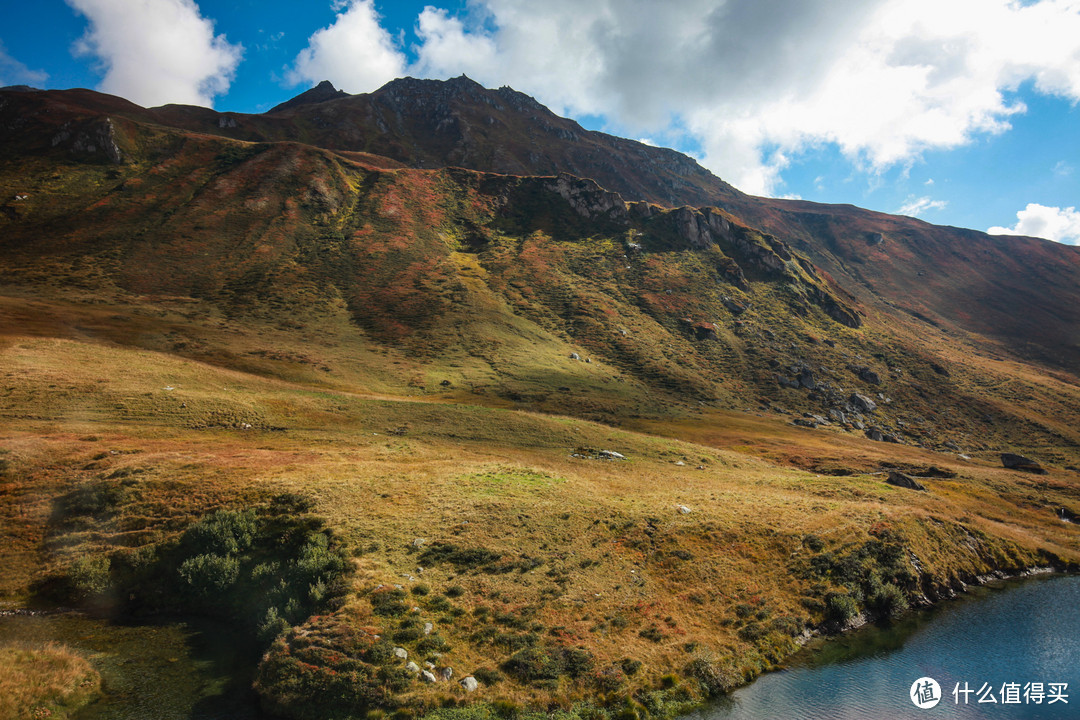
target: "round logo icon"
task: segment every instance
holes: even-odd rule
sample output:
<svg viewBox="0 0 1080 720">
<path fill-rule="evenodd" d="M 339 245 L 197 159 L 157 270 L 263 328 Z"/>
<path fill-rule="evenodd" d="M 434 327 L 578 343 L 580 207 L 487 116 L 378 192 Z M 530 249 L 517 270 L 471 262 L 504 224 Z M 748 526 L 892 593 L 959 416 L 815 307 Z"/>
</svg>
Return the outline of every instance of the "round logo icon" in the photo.
<svg viewBox="0 0 1080 720">
<path fill-rule="evenodd" d="M 912 684 L 909 695 L 914 705 L 921 709 L 929 709 L 937 706 L 941 699 L 941 688 L 937 681 L 929 677 L 921 677 Z"/>
</svg>

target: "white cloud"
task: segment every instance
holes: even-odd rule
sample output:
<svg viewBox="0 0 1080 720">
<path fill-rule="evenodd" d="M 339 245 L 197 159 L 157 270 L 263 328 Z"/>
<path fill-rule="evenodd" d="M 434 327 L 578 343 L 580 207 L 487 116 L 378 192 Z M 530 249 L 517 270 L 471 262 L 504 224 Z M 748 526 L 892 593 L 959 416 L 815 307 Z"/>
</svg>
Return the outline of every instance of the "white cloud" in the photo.
<svg viewBox="0 0 1080 720">
<path fill-rule="evenodd" d="M 1022 210 L 1017 213 L 1018 222 L 1013 228 L 991 227 L 986 231 L 990 234 L 1003 234 L 1039 237 L 1071 245 L 1080 245 L 1080 213 L 1073 207 L 1062 208 L 1046 206 L 1031 202 Z"/>
<path fill-rule="evenodd" d="M 42 71 L 31 70 L 24 64 L 7 54 L 2 42 L 0 42 L 0 87 L 11 85 L 22 85 L 39 86 L 44 85 L 48 78 L 48 74 Z"/>
<path fill-rule="evenodd" d="M 1066 161 L 1062 160 L 1057 162 L 1052 169 L 1053 174 L 1058 177 L 1069 177 L 1074 171 L 1074 167 L 1066 162 Z"/>
<path fill-rule="evenodd" d="M 228 43 L 224 35 L 215 35 L 212 21 L 203 17 L 194 0 L 66 0 L 71 7 L 88 18 L 89 26 L 85 34 L 75 45 L 76 54 L 97 56 L 105 73 L 99 89 L 147 106 L 169 103 L 179 103 L 210 106 L 214 97 L 227 92 L 244 48 Z"/>
<path fill-rule="evenodd" d="M 308 45 L 297 57 L 287 79 L 290 84 L 313 83 L 329 80 L 338 88 L 351 93 L 370 92 L 391 80 L 405 74 L 405 58 L 388 32 L 379 25 L 379 18 L 372 0 L 353 0 L 349 2 L 335 2 L 334 9 L 340 11 L 333 24 L 317 31 L 309 37 Z"/>
<path fill-rule="evenodd" d="M 929 210 L 939 210 L 943 209 L 948 205 L 947 201 L 938 200 L 934 200 L 927 196 L 917 197 L 911 196 L 907 200 L 896 212 L 897 214 L 918 217 L 923 213 Z"/>
<path fill-rule="evenodd" d="M 604 115 L 616 131 L 634 136 L 664 134 L 676 127 L 691 134 L 702 149 L 706 166 L 749 192 L 768 193 L 781 186 L 784 167 L 799 153 L 829 142 L 863 170 L 873 173 L 898 165 L 910 167 L 925 150 L 956 148 L 979 135 L 1007 131 L 1010 117 L 1026 109 L 1008 94 L 1029 80 L 1038 91 L 1080 101 L 1080 0 L 1046 0 L 1023 4 L 1014 0 L 685 0 L 660 4 L 650 0 L 598 0 L 584 5 L 577 0 L 472 0 L 460 18 L 429 6 L 418 18 L 418 59 L 409 72 L 427 77 L 449 77 L 465 72 L 490 87 L 506 84 L 533 95 L 559 113 Z"/>
</svg>

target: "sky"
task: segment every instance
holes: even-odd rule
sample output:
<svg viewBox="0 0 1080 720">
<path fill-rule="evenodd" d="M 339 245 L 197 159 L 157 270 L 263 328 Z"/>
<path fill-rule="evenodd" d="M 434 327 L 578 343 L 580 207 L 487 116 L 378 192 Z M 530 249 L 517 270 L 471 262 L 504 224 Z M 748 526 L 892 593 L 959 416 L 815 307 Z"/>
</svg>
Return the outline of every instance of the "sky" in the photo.
<svg viewBox="0 0 1080 720">
<path fill-rule="evenodd" d="M 402 75 L 444 79 L 464 74 L 489 87 L 511 86 L 586 127 L 681 150 L 739 189 L 753 194 L 857 205 L 941 224 L 1042 237 L 1077 246 L 1080 237 L 1080 0 L 484 0 L 307 0 L 38 0 L 6 3 L 0 33 L 0 85 L 24 84 L 47 89 L 90 87 L 148 106 L 182 102 L 238 112 L 262 112 L 325 79 L 349 93 L 369 92 Z"/>
</svg>

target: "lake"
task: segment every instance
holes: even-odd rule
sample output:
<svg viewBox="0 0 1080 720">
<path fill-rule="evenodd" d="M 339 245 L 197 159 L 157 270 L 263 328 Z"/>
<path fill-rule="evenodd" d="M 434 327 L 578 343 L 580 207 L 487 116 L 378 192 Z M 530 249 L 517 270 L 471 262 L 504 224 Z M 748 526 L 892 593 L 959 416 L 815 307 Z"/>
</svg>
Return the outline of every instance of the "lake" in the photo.
<svg viewBox="0 0 1080 720">
<path fill-rule="evenodd" d="M 873 626 L 811 646 L 793 658 L 786 669 L 765 676 L 685 720 L 761 720 L 770 718 L 828 720 L 932 718 L 999 718 L 1003 720 L 1080 718 L 1080 577 L 1048 576 L 1007 582 L 974 589 L 969 595 L 924 612 L 915 613 L 886 628 Z M 939 703 L 930 709 L 919 709 L 908 696 L 914 682 L 927 676 L 940 684 Z M 1060 699 L 1052 703 L 1051 684 L 1067 683 L 1067 704 Z M 1028 683 L 1042 683 L 1043 701 L 1037 705 L 1038 687 Z"/>
</svg>

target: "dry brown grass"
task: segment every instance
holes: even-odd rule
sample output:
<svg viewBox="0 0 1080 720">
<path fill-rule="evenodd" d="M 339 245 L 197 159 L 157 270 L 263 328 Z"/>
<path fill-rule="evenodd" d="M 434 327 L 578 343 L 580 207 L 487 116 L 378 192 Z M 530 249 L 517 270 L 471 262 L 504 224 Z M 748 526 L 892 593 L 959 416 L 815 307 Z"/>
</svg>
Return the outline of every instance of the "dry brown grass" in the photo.
<svg viewBox="0 0 1080 720">
<path fill-rule="evenodd" d="M 49 643 L 42 646 L 28 646 L 24 645 L 0 646 L 0 720 L 42 720 L 46 718 L 62 720 L 94 698 L 100 690 L 101 678 L 88 661 L 63 645 Z"/>
<path fill-rule="evenodd" d="M 529 616 L 528 627 L 545 639 L 590 650 L 600 668 L 628 657 L 644 664 L 630 685 L 646 688 L 705 649 L 739 661 L 757 650 L 738 636 L 737 607 L 747 605 L 770 616 L 813 619 L 802 603 L 813 582 L 793 576 L 793 566 L 810 554 L 803 539 L 816 535 L 828 550 L 845 551 L 886 527 L 901 533 L 924 566 L 942 578 L 986 572 L 991 560 L 965 551 L 971 532 L 987 533 L 987 553 L 1002 552 L 1001 564 L 1034 564 L 1044 548 L 1067 560 L 1080 560 L 1080 541 L 1049 509 L 1056 504 L 1077 505 L 1077 483 L 1067 471 L 1036 479 L 994 467 L 988 456 L 967 462 L 918 448 L 877 443 L 838 432 L 802 430 L 774 416 L 712 411 L 683 420 L 636 422 L 632 430 L 519 411 L 322 388 L 239 372 L 162 353 L 65 339 L 18 337 L 0 347 L 9 388 L 0 405 L 6 425 L 0 440 L 6 467 L 2 480 L 4 598 L 25 598 L 33 581 L 85 557 L 163 541 L 213 507 L 243 505 L 282 491 L 305 494 L 355 554 L 354 588 L 341 615 L 350 623 L 392 632 L 397 623 L 372 614 L 368 592 L 379 584 L 428 585 L 433 597 L 455 586 L 463 591 L 446 611 L 415 601 L 452 646 L 443 659 L 459 677 L 480 667 L 496 667 L 509 652 L 471 639 L 484 623 L 472 617 L 475 609 Z M 415 538 L 491 550 L 509 561 L 534 557 L 539 563 L 525 572 L 491 573 L 439 563 L 420 571 Z M 52 521 L 57 499 L 81 487 L 124 483 L 123 501 L 112 511 L 68 529 Z M 887 461 L 947 468 L 959 473 L 953 480 L 927 480 L 928 494 L 892 488 L 871 471 Z M 571 685 L 539 690 L 505 680 L 472 696 L 477 699 L 511 698 L 521 703 L 571 702 L 584 691 Z M 579 445 L 617 450 L 629 459 L 613 463 L 570 457 Z M 796 468 L 845 462 L 855 474 L 838 478 Z M 419 688 L 414 695 L 433 703 L 445 689 L 436 686 Z M 658 642 L 640 634 L 654 626 L 660 633 Z M 255 417 L 251 430 L 234 427 Z M 219 423 L 191 423 L 192 415 Z M 123 375 L 102 371 L 123 366 Z"/>
</svg>

